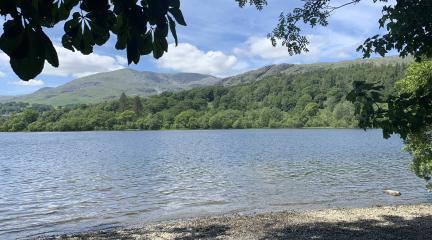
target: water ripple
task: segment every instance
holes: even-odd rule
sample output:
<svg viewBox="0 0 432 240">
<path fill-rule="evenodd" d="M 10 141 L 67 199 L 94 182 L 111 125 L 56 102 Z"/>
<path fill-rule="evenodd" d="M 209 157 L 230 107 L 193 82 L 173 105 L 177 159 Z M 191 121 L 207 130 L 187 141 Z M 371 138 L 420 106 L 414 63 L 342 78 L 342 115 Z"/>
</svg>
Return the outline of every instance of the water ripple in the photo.
<svg viewBox="0 0 432 240">
<path fill-rule="evenodd" d="M 388 204 L 422 202 L 432 202 L 432 197 L 424 190 L 424 182 L 409 171 L 410 156 L 400 151 L 403 143 L 396 137 L 384 141 L 379 131 L 338 130 L 271 130 L 115 132 L 45 133 L 0 133 L 0 239 L 31 237 L 48 234 L 102 229 L 120 225 L 174 218 L 237 212 L 333 207 L 368 206 L 376 204 Z M 382 189 L 388 187 L 403 192 L 402 197 L 394 198 L 382 194 Z"/>
</svg>

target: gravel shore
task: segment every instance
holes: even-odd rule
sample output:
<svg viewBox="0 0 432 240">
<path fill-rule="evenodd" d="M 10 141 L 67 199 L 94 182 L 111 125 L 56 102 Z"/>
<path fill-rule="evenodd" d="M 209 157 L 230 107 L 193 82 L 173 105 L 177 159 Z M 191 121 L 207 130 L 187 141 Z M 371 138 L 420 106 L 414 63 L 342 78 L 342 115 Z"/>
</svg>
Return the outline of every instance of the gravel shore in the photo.
<svg viewBox="0 0 432 240">
<path fill-rule="evenodd" d="M 180 240 L 193 239 L 301 239 L 330 239 L 334 240 L 343 239 L 399 239 L 403 240 L 414 239 L 432 239 L 432 204 L 420 204 L 418 205 L 408 205 L 350 209 L 333 209 L 299 212 L 291 211 L 242 216 L 243 215 L 235 215 L 192 219 L 144 226 L 135 228 L 115 229 L 107 231 L 86 233 L 74 235 L 65 235 L 46 238 L 50 239 L 176 239 Z"/>
</svg>

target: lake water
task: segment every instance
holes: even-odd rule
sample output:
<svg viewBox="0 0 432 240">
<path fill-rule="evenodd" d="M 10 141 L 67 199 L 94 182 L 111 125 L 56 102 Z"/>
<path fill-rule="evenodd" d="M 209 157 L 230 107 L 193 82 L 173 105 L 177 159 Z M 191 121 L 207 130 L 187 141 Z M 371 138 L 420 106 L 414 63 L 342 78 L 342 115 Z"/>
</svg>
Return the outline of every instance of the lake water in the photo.
<svg viewBox="0 0 432 240">
<path fill-rule="evenodd" d="M 337 207 L 359 207 L 383 204 L 404 204 L 423 202 L 432 202 L 432 195 L 425 190 L 425 182 L 418 178 L 409 170 L 410 156 L 401 151 L 402 144 L 399 138 L 383 139 L 380 131 L 310 129 L 304 130 L 159 131 L 133 132 L 22 133 L 0 133 L 0 239 L 35 236 L 42 234 L 96 230 L 119 226 L 180 218 L 231 213 L 250 213 L 267 211 Z M 383 189 L 388 187 L 402 192 L 402 196 L 394 197 L 383 194 Z"/>
</svg>

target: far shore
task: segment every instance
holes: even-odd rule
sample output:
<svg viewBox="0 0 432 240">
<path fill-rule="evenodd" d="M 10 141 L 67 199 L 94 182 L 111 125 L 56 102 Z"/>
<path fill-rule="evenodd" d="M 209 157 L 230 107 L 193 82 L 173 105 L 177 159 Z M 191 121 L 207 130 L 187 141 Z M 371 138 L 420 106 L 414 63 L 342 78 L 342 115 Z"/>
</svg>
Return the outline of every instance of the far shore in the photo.
<svg viewBox="0 0 432 240">
<path fill-rule="evenodd" d="M 159 129 L 155 130 L 135 129 L 108 130 L 92 130 L 60 131 L 0 131 L 0 133 L 64 133 L 87 132 L 164 132 L 187 131 L 229 131 L 252 130 L 360 130 L 365 131 L 365 130 L 360 128 L 326 127 L 304 127 L 300 128 L 219 128 L 197 129 Z M 381 130 L 378 128 L 370 128 L 366 130 L 366 131 L 377 130 Z"/>
<path fill-rule="evenodd" d="M 431 239 L 432 233 L 432 204 L 418 204 L 414 205 L 381 206 L 366 208 L 342 209 L 329 209 L 309 211 L 290 211 L 267 213 L 252 215 L 233 215 L 214 217 L 207 217 L 153 224 L 130 228 L 115 229 L 97 232 L 92 232 L 48 237 L 40 239 L 173 239 L 249 239 L 328 239 L 336 240 L 343 239 L 399 239 L 403 240 L 416 239 Z"/>
</svg>

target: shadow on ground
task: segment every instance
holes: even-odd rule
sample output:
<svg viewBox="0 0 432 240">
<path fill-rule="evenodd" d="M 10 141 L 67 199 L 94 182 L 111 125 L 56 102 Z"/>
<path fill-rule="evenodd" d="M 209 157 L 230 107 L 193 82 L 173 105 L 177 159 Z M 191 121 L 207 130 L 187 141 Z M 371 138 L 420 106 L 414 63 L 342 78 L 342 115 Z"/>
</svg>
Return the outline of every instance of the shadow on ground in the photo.
<svg viewBox="0 0 432 240">
<path fill-rule="evenodd" d="M 178 236 L 173 239 L 180 240 L 185 240 L 206 239 L 213 239 L 219 237 L 227 236 L 228 235 L 227 231 L 230 229 L 228 226 L 222 225 L 211 225 L 207 226 L 198 227 L 190 228 L 175 228 L 171 230 L 168 230 L 168 233 L 172 233 L 181 235 L 183 236 Z"/>
<path fill-rule="evenodd" d="M 428 240 L 432 239 L 432 216 L 417 217 L 412 219 L 406 219 L 395 216 L 383 216 L 383 220 L 364 220 L 352 222 L 319 222 L 295 224 L 289 222 L 283 223 L 275 221 L 271 223 L 264 221 L 255 222 L 251 221 L 238 222 L 234 219 L 228 220 L 224 224 L 206 223 L 198 223 L 193 226 L 177 227 L 174 225 L 162 225 L 149 228 L 125 229 L 121 230 L 105 231 L 68 236 L 63 236 L 47 239 L 121 239 L 173 239 L 177 240 L 242 239 L 255 239 L 259 240 L 270 239 L 283 239 L 304 240 L 308 239 L 333 240 L 359 239 L 374 240 Z"/>
<path fill-rule="evenodd" d="M 333 223 L 323 222 L 319 222 L 301 225 L 291 225 L 281 228 L 271 228 L 265 231 L 265 236 L 259 239 L 297 239 L 301 240 L 306 239 L 330 239 L 335 240 L 358 239 L 365 239 L 369 240 L 373 239 L 380 240 L 394 240 L 398 239 L 403 240 L 408 240 L 412 239 L 419 240 L 423 240 L 432 239 L 432 216 L 420 217 L 412 219 L 406 219 L 395 216 L 383 216 L 385 221 L 373 220 L 364 220 L 353 222 L 337 222 Z"/>
</svg>

